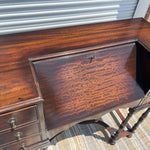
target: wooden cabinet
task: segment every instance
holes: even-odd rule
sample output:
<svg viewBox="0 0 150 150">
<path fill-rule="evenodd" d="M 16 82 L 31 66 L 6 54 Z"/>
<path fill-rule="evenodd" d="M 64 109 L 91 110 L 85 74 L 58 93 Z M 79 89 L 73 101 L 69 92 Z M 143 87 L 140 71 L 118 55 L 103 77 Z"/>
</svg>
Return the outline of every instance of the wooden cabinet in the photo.
<svg viewBox="0 0 150 150">
<path fill-rule="evenodd" d="M 73 125 L 90 117 L 100 116 L 114 109 L 122 107 L 131 107 L 138 103 L 140 98 L 144 96 L 146 92 L 150 89 L 150 71 L 149 67 L 150 61 L 150 24 L 141 18 L 102 23 L 100 23 L 78 26 L 63 28 L 37 31 L 0 36 L 0 149 L 15 150 L 25 147 L 32 150 L 45 147 L 49 144 L 49 140 L 62 131 Z"/>
</svg>

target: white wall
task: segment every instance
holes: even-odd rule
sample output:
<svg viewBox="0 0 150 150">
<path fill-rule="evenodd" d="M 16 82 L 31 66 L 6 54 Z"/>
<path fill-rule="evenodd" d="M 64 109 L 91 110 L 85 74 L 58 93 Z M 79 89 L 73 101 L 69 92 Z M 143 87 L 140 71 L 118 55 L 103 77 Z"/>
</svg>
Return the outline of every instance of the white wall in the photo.
<svg viewBox="0 0 150 150">
<path fill-rule="evenodd" d="M 150 0 L 139 0 L 137 7 L 135 11 L 135 13 L 133 17 L 134 18 L 143 17 L 144 18 L 148 9 L 148 8 L 150 4 Z"/>
</svg>

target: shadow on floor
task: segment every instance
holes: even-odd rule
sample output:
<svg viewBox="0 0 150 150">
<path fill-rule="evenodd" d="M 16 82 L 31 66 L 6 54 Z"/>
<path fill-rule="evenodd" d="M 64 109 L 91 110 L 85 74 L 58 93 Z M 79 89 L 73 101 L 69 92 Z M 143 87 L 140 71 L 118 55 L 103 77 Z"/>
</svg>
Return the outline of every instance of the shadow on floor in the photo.
<svg viewBox="0 0 150 150">
<path fill-rule="evenodd" d="M 94 137 L 95 138 L 103 141 L 107 143 L 109 143 L 110 134 L 109 133 L 103 126 L 96 124 L 92 124 L 92 123 L 90 124 L 78 124 L 72 127 L 71 127 L 63 132 L 59 134 L 51 140 L 51 144 L 54 145 L 55 145 L 59 142 L 65 139 L 71 138 L 79 135 L 90 136 Z M 113 112 L 110 112 L 110 115 L 118 127 L 119 127 L 120 124 L 115 115 Z M 102 133 L 100 134 L 95 133 L 97 132 L 99 131 Z M 112 128 L 115 132 L 117 129 L 116 129 L 112 127 Z M 101 119 L 103 118 L 101 118 L 99 119 L 102 121 L 105 121 Z"/>
</svg>

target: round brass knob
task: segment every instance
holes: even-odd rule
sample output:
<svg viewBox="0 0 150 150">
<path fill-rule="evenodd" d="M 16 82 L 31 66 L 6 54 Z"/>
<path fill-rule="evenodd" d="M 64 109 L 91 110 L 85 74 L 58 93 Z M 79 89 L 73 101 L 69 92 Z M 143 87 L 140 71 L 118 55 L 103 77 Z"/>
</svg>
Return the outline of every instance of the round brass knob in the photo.
<svg viewBox="0 0 150 150">
<path fill-rule="evenodd" d="M 21 140 L 22 132 L 17 132 L 15 135 L 15 136 L 18 142 L 19 141 Z"/>
<path fill-rule="evenodd" d="M 9 123 L 12 130 L 14 130 L 16 127 L 16 119 L 15 118 L 11 118 L 8 120 L 8 124 Z"/>
<path fill-rule="evenodd" d="M 19 150 L 26 150 L 26 146 L 25 148 L 26 144 L 24 143 L 22 143 L 20 147 L 21 149 Z"/>
</svg>

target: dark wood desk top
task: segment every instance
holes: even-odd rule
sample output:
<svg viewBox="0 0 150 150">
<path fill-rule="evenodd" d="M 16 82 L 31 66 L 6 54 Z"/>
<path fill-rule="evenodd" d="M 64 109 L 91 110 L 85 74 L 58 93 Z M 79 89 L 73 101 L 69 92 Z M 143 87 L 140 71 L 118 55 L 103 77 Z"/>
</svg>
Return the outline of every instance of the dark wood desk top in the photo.
<svg viewBox="0 0 150 150">
<path fill-rule="evenodd" d="M 78 49 L 90 47 L 106 47 L 116 45 L 119 43 L 130 43 L 135 41 L 139 41 L 143 46 L 150 50 L 150 24 L 143 19 L 131 19 L 119 21 L 110 22 L 106 23 L 101 23 L 86 25 L 64 28 L 44 30 L 24 33 L 7 35 L 0 36 L 0 112 L 11 109 L 16 107 L 16 105 L 21 106 L 41 100 L 38 93 L 34 82 L 29 64 L 28 58 L 36 57 L 54 53 L 59 52 L 64 52 L 73 50 Z M 18 99 L 22 98 L 23 100 Z"/>
</svg>

